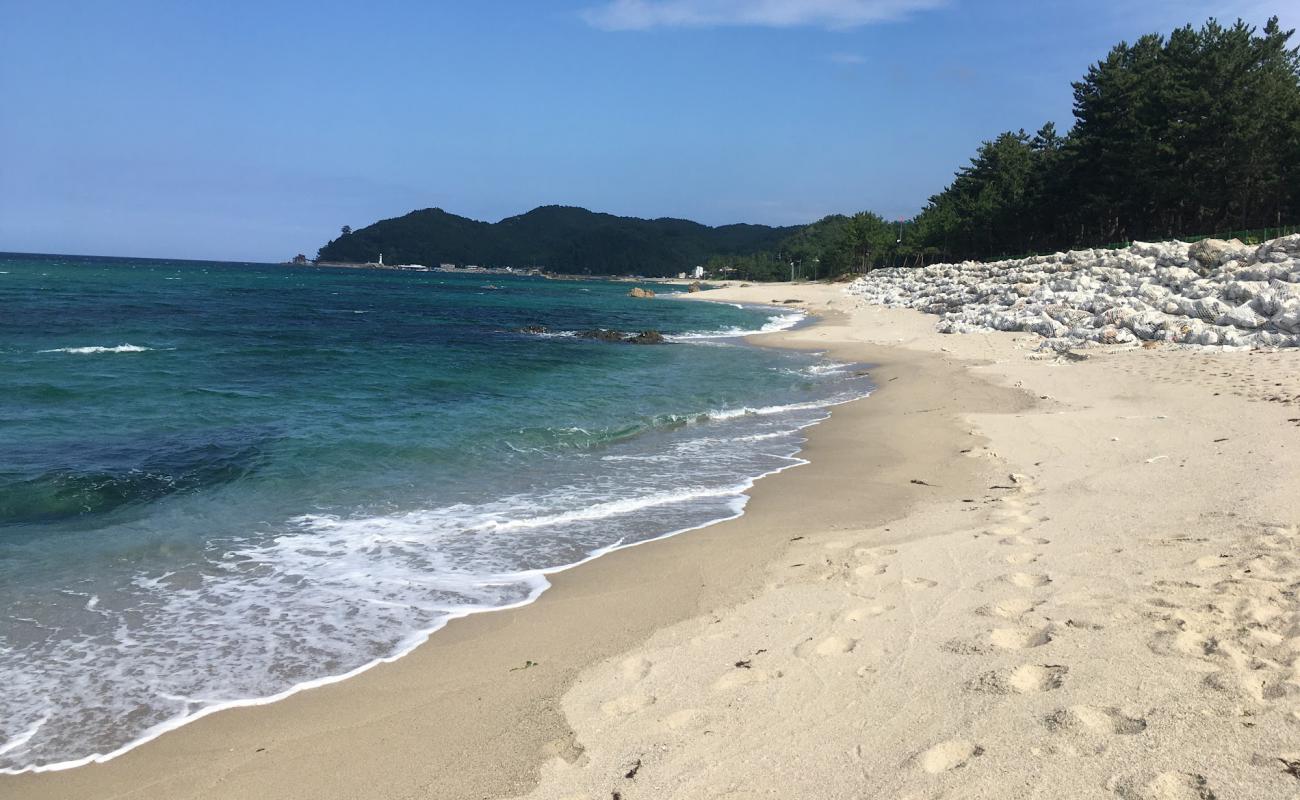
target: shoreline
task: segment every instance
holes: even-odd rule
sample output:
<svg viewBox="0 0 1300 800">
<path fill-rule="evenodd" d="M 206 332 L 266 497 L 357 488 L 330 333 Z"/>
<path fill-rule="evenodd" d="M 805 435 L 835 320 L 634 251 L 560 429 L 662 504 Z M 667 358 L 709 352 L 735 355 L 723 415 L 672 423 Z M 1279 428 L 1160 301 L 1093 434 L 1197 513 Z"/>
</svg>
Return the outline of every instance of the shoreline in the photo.
<svg viewBox="0 0 1300 800">
<path fill-rule="evenodd" d="M 495 631 L 511 628 L 523 621 L 506 618 L 517 615 L 530 616 L 528 609 L 543 607 L 542 616 L 552 616 L 551 608 L 565 606 L 572 602 L 566 596 L 576 592 L 592 592 L 594 584 L 601 582 L 596 576 L 582 580 L 570 578 L 581 573 L 587 578 L 595 565 L 612 560 L 619 561 L 606 569 L 616 574 L 615 581 L 621 583 L 636 579 L 623 574 L 628 571 L 639 572 L 642 568 L 632 563 L 636 558 L 619 554 L 639 549 L 632 544 L 611 553 L 597 554 L 580 563 L 558 570 L 550 588 L 529 604 L 511 609 L 494 609 L 492 614 L 471 614 L 447 622 L 433 639 L 425 637 L 403 655 L 353 672 L 344 680 L 341 676 L 318 685 L 300 688 L 277 700 L 254 701 L 206 713 L 202 718 L 188 721 L 107 761 L 87 763 L 73 768 L 54 771 L 30 772 L 0 777 L 0 796 L 12 787 L 24 797 L 65 797 L 90 796 L 114 784 L 127 794 L 143 780 L 152 785 L 161 778 L 166 781 L 173 796 L 186 796 L 187 788 L 195 796 L 211 796 L 212 786 L 201 788 L 206 779 L 194 772 L 213 775 L 212 769 L 192 770 L 196 766 L 172 754 L 179 749 L 189 753 L 194 746 L 204 750 L 216 747 L 218 742 L 233 744 L 246 737 L 256 737 L 259 720 L 249 719 L 255 729 L 240 731 L 247 723 L 234 721 L 234 717 L 281 716 L 304 715 L 303 725 L 310 727 L 320 712 L 318 700 L 328 703 L 334 699 L 322 695 L 340 693 L 351 694 L 350 689 L 355 688 L 362 692 L 383 691 L 389 680 L 388 672 L 419 673 L 425 666 L 440 670 L 448 668 L 438 664 L 402 667 L 415 657 L 426 662 L 439 660 L 435 653 L 441 650 L 464 647 Z M 725 526 L 750 527 L 743 523 L 747 518 L 757 515 L 766 503 L 762 498 L 769 484 L 783 476 L 810 470 L 819 471 L 813 458 L 814 453 L 825 446 L 819 440 L 831 438 L 823 430 L 834 425 L 836 416 L 843 416 L 869 398 L 864 398 L 833 409 L 829 418 L 808 429 L 808 439 L 797 457 L 806 463 L 789 466 L 803 466 L 803 470 L 792 470 L 786 467 L 759 480 L 748 492 L 750 499 L 741 515 L 733 519 L 710 523 L 707 527 L 666 534 L 653 540 L 658 548 L 638 548 L 646 551 L 660 549 L 675 541 L 691 540 L 712 531 L 710 538 L 728 538 Z M 541 727 L 547 731 L 547 736 L 534 738 L 533 756 L 531 768 L 520 770 L 518 763 L 518 745 L 512 746 L 496 760 L 513 764 L 507 781 L 493 780 L 488 783 L 498 785 L 492 792 L 516 791 L 527 786 L 527 774 L 533 774 L 546 752 L 547 745 L 566 740 L 562 720 L 556 720 L 553 713 Z M 634 627 L 642 635 L 721 601 L 732 593 L 716 587 L 696 587 L 697 601 L 691 608 L 677 602 L 669 614 L 649 614 Z M 617 651 L 611 646 L 597 648 L 579 659 L 567 659 L 562 672 L 567 675 L 597 660 L 597 652 L 604 656 Z M 545 698 L 545 705 L 552 705 L 567 687 L 562 679 L 540 692 L 527 692 L 534 706 Z M 230 775 L 254 766 L 245 759 L 233 758 L 218 767 L 214 774 L 223 774 L 222 783 L 228 783 Z M 465 684 L 469 675 L 462 674 L 458 681 L 454 675 L 443 675 L 434 681 L 445 692 L 448 684 Z M 275 731 L 271 739 L 292 736 L 293 723 L 283 725 L 264 720 Z M 535 671 L 529 668 L 528 677 L 532 678 L 555 662 L 521 657 L 514 666 L 532 661 L 543 665 Z M 758 334 L 756 343 L 767 345 L 787 332 Z M 498 650 L 522 650 L 522 643 L 501 641 Z M 826 324 L 826 320 L 816 320 L 810 325 L 801 326 L 797 331 L 809 331 Z M 480 667 L 462 660 L 458 665 L 468 673 L 478 672 Z M 330 796 L 331 786 L 316 787 L 317 796 Z M 498 714 L 487 714 L 495 718 L 519 716 L 500 709 Z M 625 632 L 618 642 L 632 644 L 634 639 Z M 374 674 L 373 686 L 357 685 Z M 463 796 L 480 796 L 484 785 Z M 667 554 L 657 554 L 656 562 L 662 565 Z M 751 564 L 740 572 L 753 572 L 757 564 Z M 499 776 L 502 763 L 489 771 Z M 864 361 L 858 352 L 850 360 Z M 770 548 L 780 543 L 773 540 L 765 543 Z M 302 705 L 302 709 L 288 708 L 287 704 Z M 709 603 L 700 602 L 705 595 L 712 598 Z M 508 680 L 510 666 L 500 680 Z M 261 772 L 267 767 L 258 763 L 256 771 Z M 160 776 L 159 772 L 172 775 L 170 779 Z M 272 732 L 263 728 L 262 737 Z M 373 779 L 367 779 L 364 784 L 373 785 Z M 787 343 L 793 346 L 808 348 L 797 343 Z M 805 313 L 808 309 L 790 309 Z M 652 591 L 652 595 L 661 595 L 661 591 Z M 689 532 L 691 536 L 676 535 Z M 457 642 L 447 641 L 454 636 Z M 409 676 L 396 677 L 401 681 Z M 454 792 L 443 796 L 457 796 Z M 743 589 L 734 596 L 743 594 Z"/>
<path fill-rule="evenodd" d="M 551 567 L 526 570 L 512 575 L 517 578 L 540 578 L 541 582 L 525 599 L 506 605 L 491 607 L 476 607 L 449 613 L 433 627 L 413 632 L 399 643 L 394 653 L 371 661 L 339 674 L 302 681 L 272 695 L 224 701 L 200 709 L 185 717 L 166 721 L 146 731 L 138 738 L 114 750 L 42 765 L 30 765 L 18 770 L 0 769 L 0 789 L 6 777 L 62 772 L 88 766 L 106 764 L 156 740 L 214 714 L 235 709 L 254 708 L 272 705 L 304 692 L 348 681 L 382 665 L 395 663 L 429 642 L 432 637 L 453 622 L 476 615 L 515 610 L 530 605 L 552 588 L 551 577 L 582 566 L 615 552 L 671 538 L 741 518 L 746 512 L 747 502 L 733 515 L 669 531 L 629 543 L 615 543 L 599 549 L 572 563 Z M 775 326 L 770 329 L 702 335 L 686 334 L 683 339 L 741 338 L 748 340 L 750 336 L 784 332 L 816 324 L 816 318 L 803 311 L 751 302 L 747 307 L 760 312 L 775 312 L 764 327 Z M 809 463 L 802 455 L 802 446 L 786 464 L 755 476 L 741 476 L 738 486 L 745 486 L 738 492 L 748 500 L 748 494 L 759 481 Z M 827 404 L 825 417 L 799 426 L 793 430 L 802 431 L 826 422 L 833 407 L 868 398 L 869 393 L 861 397 Z M 20 734 L 15 740 L 24 741 L 26 736 Z"/>
<path fill-rule="evenodd" d="M 801 456 L 811 463 L 758 481 L 742 517 L 604 556 L 557 575 L 552 588 L 527 607 L 459 619 L 401 660 L 272 705 L 217 713 L 107 763 L 0 780 L 0 797 L 531 798 L 899 797 L 1193 799 L 1294 798 L 1300 754 L 1300 493 L 1300 364 L 1292 353 L 1216 353 L 1162 349 L 1092 349 L 1083 361 L 1036 354 L 1039 337 L 995 332 L 943 337 L 920 312 L 866 306 L 832 285 L 783 286 L 818 322 L 751 340 L 828 353 L 835 360 L 872 364 L 873 392 L 810 428 Z M 694 294 L 690 299 L 765 304 L 772 286 Z"/>
</svg>

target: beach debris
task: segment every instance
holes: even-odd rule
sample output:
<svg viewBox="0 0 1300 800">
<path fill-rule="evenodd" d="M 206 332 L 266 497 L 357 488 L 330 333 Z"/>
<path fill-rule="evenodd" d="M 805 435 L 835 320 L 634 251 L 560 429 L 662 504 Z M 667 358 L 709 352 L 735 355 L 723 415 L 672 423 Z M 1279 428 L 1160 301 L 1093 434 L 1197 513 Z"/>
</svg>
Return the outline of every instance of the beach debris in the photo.
<svg viewBox="0 0 1300 800">
<path fill-rule="evenodd" d="M 634 779 L 642 766 L 642 759 L 638 758 L 629 770 L 625 773 L 624 778 L 630 780 Z"/>
<path fill-rule="evenodd" d="M 1090 249 L 986 263 L 974 262 L 876 270 L 854 281 L 846 291 L 876 305 L 913 308 L 942 317 L 936 327 L 942 334 L 992 330 L 1025 332 L 1044 337 L 1039 349 L 1068 360 L 1082 360 L 1088 356 L 1071 352 L 1072 348 L 1102 345 L 1135 345 L 1141 342 L 1229 348 L 1300 347 L 1300 233 L 1251 246 L 1238 241 L 1134 243 L 1125 249 Z"/>
<path fill-rule="evenodd" d="M 736 668 L 752 669 L 752 660 L 748 659 L 745 659 L 735 662 L 733 666 Z"/>
<path fill-rule="evenodd" d="M 1293 756 L 1291 757 L 1279 757 L 1278 759 L 1282 764 L 1285 772 L 1300 781 L 1300 756 Z"/>
<path fill-rule="evenodd" d="M 920 479 L 911 479 L 910 482 L 912 484 L 929 487 L 933 487 L 934 485 Z"/>
<path fill-rule="evenodd" d="M 1170 457 L 1166 455 L 1159 455 L 1151 458 L 1146 459 L 1144 463 L 1150 464 L 1159 461 L 1166 460 Z"/>
<path fill-rule="evenodd" d="M 539 666 L 539 663 L 531 660 L 526 660 L 522 666 L 510 668 L 510 672 L 525 670 L 534 667 Z"/>
</svg>

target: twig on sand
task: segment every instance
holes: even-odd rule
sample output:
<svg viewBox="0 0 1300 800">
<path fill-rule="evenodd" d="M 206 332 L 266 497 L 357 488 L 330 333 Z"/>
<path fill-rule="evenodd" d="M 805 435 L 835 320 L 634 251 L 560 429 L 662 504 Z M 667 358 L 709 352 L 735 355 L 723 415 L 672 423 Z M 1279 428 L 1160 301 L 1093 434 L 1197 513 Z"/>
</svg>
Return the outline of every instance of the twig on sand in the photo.
<svg viewBox="0 0 1300 800">
<path fill-rule="evenodd" d="M 923 480 L 917 479 L 911 479 L 910 483 L 917 485 L 925 486 L 934 488 L 934 485 L 927 482 Z"/>
<path fill-rule="evenodd" d="M 539 666 L 538 662 L 535 662 L 531 660 L 526 660 L 522 666 L 514 667 L 509 670 L 510 672 L 525 670 L 532 667 Z"/>
</svg>

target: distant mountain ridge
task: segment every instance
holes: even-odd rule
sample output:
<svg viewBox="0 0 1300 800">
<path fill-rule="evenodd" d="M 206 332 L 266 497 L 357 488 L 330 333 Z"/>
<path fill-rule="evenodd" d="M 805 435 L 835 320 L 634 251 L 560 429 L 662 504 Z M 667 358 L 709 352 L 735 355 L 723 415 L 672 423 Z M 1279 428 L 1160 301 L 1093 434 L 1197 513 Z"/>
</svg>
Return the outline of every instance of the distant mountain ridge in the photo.
<svg viewBox="0 0 1300 800">
<path fill-rule="evenodd" d="M 418 210 L 346 233 L 319 249 L 318 261 L 372 263 L 382 254 L 387 264 L 417 263 L 432 266 L 445 263 L 544 268 L 563 273 L 673 275 L 720 256 L 745 255 L 772 250 L 802 226 L 786 227 L 740 224 L 711 227 L 688 220 L 665 218 L 651 220 L 593 212 L 583 208 L 549 205 L 493 223 L 474 220 L 434 208 Z"/>
</svg>

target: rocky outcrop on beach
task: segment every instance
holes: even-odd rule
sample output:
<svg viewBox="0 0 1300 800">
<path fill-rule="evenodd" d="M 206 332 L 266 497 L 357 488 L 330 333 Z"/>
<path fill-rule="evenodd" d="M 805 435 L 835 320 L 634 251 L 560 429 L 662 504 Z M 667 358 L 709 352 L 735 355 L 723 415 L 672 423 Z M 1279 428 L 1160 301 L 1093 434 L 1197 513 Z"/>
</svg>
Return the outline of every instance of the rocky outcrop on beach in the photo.
<svg viewBox="0 0 1300 800">
<path fill-rule="evenodd" d="M 1119 344 L 1152 341 L 1184 345 L 1271 348 L 1300 346 L 1300 234 L 1250 246 L 1238 241 L 1209 239 L 1191 244 L 1181 242 L 1137 243 L 1120 250 L 1091 249 L 989 263 L 974 262 L 876 270 L 850 284 L 846 291 L 876 305 L 913 308 L 942 317 L 936 328 L 944 334 L 986 330 L 1021 331 L 1042 335 L 1047 347 L 1066 348 L 1090 343 Z"/>
<path fill-rule="evenodd" d="M 634 298 L 651 298 L 655 297 L 655 293 L 653 290 L 645 289 L 641 287 L 635 287 L 629 291 L 628 296 Z"/>
</svg>

